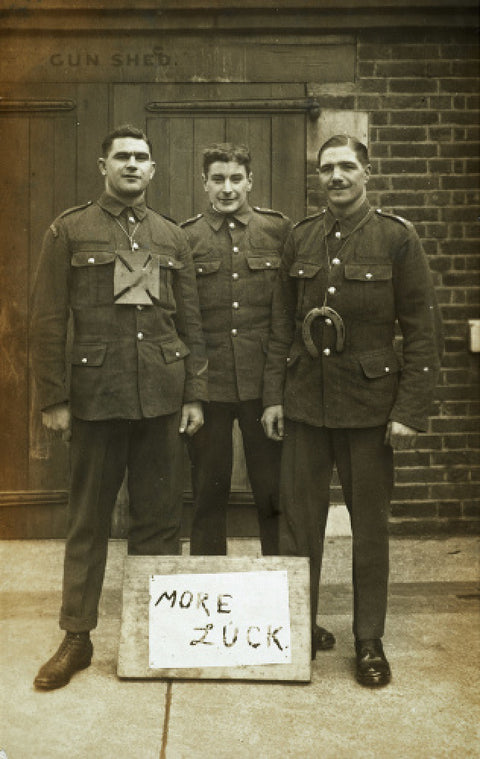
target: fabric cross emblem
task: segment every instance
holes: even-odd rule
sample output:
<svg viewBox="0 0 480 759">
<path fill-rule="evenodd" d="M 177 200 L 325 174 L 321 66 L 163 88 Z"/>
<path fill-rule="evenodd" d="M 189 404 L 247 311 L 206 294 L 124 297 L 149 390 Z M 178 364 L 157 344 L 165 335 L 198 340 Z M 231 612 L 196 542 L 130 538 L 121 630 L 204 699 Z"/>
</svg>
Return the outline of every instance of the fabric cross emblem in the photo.
<svg viewBox="0 0 480 759">
<path fill-rule="evenodd" d="M 114 299 L 117 304 L 142 305 L 153 305 L 154 299 L 159 301 L 159 263 L 147 252 L 136 251 L 125 255 L 117 254 L 115 261 L 114 280 Z"/>
</svg>

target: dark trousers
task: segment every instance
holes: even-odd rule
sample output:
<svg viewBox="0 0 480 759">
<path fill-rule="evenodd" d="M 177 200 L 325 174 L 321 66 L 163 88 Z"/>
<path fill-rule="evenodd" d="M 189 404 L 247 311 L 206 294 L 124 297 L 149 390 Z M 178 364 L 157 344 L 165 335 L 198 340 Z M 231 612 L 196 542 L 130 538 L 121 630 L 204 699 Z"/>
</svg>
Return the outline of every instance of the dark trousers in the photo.
<svg viewBox="0 0 480 759">
<path fill-rule="evenodd" d="M 362 429 L 326 429 L 287 420 L 286 435 L 283 445 L 280 497 L 281 514 L 280 531 L 280 549 L 282 554 L 310 557 L 311 607 L 312 623 L 316 620 L 325 528 L 329 505 L 329 494 L 333 465 L 336 464 L 351 522 L 352 537 L 354 605 L 353 632 L 357 639 L 381 638 L 384 632 L 387 598 L 389 562 L 388 521 L 393 482 L 393 453 L 391 447 L 384 444 L 385 427 Z"/>
<path fill-rule="evenodd" d="M 204 406 L 205 424 L 194 437 L 189 440 L 189 450 L 192 466 L 192 481 L 195 506 L 193 520 L 190 551 L 192 555 L 226 555 L 227 509 L 231 483 L 233 455 L 232 446 L 232 424 L 237 417 L 242 434 L 248 474 L 258 514 L 262 554 L 267 555 L 278 555 L 278 498 L 281 446 L 266 437 L 260 421 L 263 409 L 261 399 L 234 403 L 212 402 Z"/>
<path fill-rule="evenodd" d="M 182 474 L 183 464 L 183 441 L 178 431 L 180 413 L 155 418 L 130 421 L 124 420 L 88 421 L 73 419 L 70 452 L 71 475 L 67 538 L 65 550 L 62 605 L 60 616 L 60 627 L 71 632 L 87 631 L 97 625 L 98 605 L 104 577 L 112 512 L 126 471 L 128 471 L 129 517 L 128 553 L 140 555 L 178 554 L 183 490 Z"/>
</svg>

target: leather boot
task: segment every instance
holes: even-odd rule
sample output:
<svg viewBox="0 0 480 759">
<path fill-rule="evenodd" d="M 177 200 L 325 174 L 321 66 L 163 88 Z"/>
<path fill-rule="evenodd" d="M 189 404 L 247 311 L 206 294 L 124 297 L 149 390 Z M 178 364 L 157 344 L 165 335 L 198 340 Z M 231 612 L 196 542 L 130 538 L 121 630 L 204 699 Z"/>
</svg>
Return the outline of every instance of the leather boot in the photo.
<svg viewBox="0 0 480 759">
<path fill-rule="evenodd" d="M 34 681 L 36 689 L 50 690 L 62 687 L 68 683 L 75 672 L 86 668 L 90 665 L 93 651 L 93 647 L 90 639 L 89 632 L 83 632 L 77 633 L 67 632 L 56 653 L 40 669 Z"/>
<path fill-rule="evenodd" d="M 334 647 L 336 641 L 334 635 L 326 629 L 315 624 L 312 630 L 311 643 L 311 659 L 315 660 L 317 651 L 322 651 L 329 650 Z"/>
<path fill-rule="evenodd" d="M 382 643 L 380 639 L 369 639 L 355 641 L 356 659 L 356 679 L 362 685 L 369 687 L 375 687 L 387 685 L 391 679 L 391 673 L 389 664 L 384 653 Z"/>
</svg>

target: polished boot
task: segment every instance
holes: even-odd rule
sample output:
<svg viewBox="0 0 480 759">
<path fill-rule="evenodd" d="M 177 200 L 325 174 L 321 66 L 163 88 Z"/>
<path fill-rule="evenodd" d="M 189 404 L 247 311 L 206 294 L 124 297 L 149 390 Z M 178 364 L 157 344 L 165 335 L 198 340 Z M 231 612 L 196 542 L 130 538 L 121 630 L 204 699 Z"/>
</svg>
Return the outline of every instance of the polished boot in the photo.
<svg viewBox="0 0 480 759">
<path fill-rule="evenodd" d="M 391 679 L 391 672 L 389 664 L 384 653 L 382 643 L 380 639 L 368 639 L 355 641 L 356 659 L 356 679 L 362 685 L 369 687 L 374 687 L 383 686 L 389 683 Z"/>
<path fill-rule="evenodd" d="M 75 672 L 86 668 L 90 665 L 93 651 L 93 647 L 90 639 L 89 632 L 83 632 L 77 633 L 67 632 L 59 648 L 50 660 L 41 667 L 34 681 L 36 689 L 50 690 L 62 687 L 68 683 Z"/>
<path fill-rule="evenodd" d="M 326 629 L 315 624 L 312 630 L 311 641 L 311 657 L 313 661 L 316 657 L 317 651 L 322 651 L 329 650 L 334 647 L 336 641 L 334 635 Z"/>
</svg>

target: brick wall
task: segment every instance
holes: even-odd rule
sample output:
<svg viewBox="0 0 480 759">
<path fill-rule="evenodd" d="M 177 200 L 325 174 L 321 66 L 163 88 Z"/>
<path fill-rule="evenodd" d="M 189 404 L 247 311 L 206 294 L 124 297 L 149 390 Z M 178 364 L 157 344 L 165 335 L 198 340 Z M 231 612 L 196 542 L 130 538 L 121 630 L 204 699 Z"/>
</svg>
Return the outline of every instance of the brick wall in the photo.
<svg viewBox="0 0 480 759">
<path fill-rule="evenodd" d="M 430 260 L 445 323 L 446 349 L 441 376 L 428 433 L 419 437 L 417 450 L 396 453 L 397 480 L 392 507 L 392 531 L 477 531 L 480 525 L 480 445 L 479 354 L 470 353 L 468 342 L 468 319 L 478 318 L 480 257 L 479 234 L 479 50 L 474 31 L 453 32 L 359 32 L 358 37 L 358 57 L 357 80 L 354 86 L 319 88 L 315 91 L 322 108 L 368 112 L 369 140 L 374 174 L 369 184 L 369 197 L 373 205 L 396 212 L 414 222 Z M 308 202 L 312 211 L 322 204 L 313 164 L 309 165 Z"/>
</svg>

